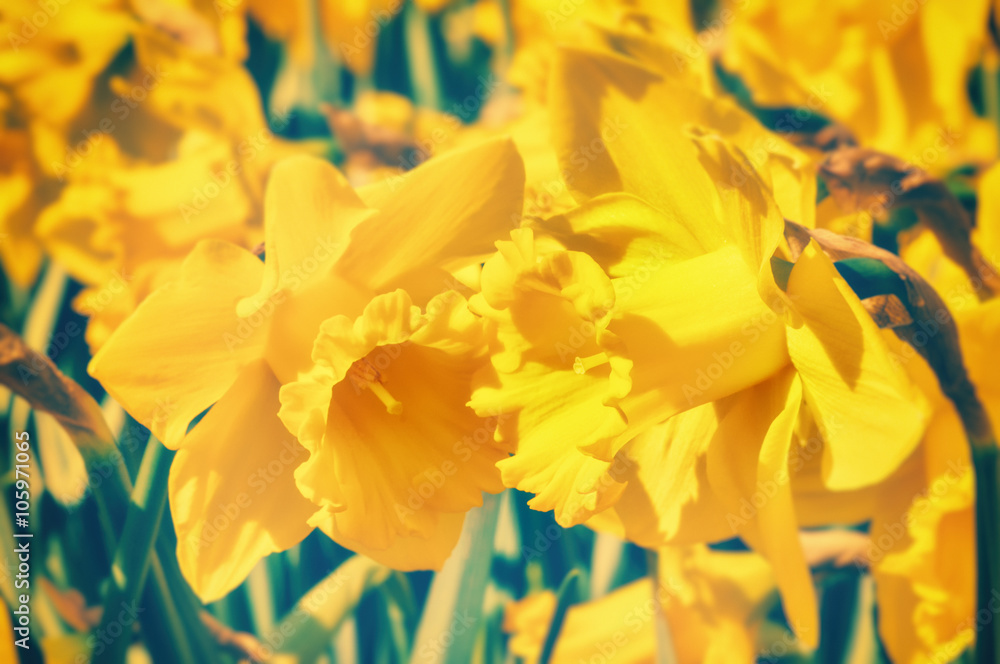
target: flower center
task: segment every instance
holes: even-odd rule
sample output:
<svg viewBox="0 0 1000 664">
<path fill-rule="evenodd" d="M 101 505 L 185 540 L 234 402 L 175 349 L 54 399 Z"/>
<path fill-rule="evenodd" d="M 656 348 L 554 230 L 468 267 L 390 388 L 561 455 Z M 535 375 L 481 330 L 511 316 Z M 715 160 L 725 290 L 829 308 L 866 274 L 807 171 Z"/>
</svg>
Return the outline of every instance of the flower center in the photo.
<svg viewBox="0 0 1000 664">
<path fill-rule="evenodd" d="M 583 358 L 576 357 L 573 366 L 575 373 L 583 376 L 588 370 L 605 364 L 609 362 L 609 356 L 604 352 Z"/>
<path fill-rule="evenodd" d="M 367 389 L 382 402 L 389 414 L 400 415 L 404 406 L 390 394 L 382 382 L 382 375 L 374 365 L 366 358 L 362 358 L 351 365 L 347 375 L 356 392 Z"/>
</svg>

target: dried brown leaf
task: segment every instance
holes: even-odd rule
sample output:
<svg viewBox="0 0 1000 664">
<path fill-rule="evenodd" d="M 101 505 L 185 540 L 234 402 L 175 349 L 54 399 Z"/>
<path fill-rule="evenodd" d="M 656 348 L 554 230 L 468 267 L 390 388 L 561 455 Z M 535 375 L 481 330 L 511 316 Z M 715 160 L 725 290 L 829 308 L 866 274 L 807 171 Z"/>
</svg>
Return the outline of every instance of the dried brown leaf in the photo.
<svg viewBox="0 0 1000 664">
<path fill-rule="evenodd" d="M 901 159 L 866 148 L 846 147 L 832 152 L 821 166 L 819 171 L 838 206 L 847 211 L 867 211 L 877 220 L 884 221 L 894 209 L 911 209 L 923 224 L 934 233 L 948 258 L 961 267 L 971 279 L 982 279 L 984 283 L 984 297 L 1000 293 L 1000 276 L 995 266 L 991 265 L 972 241 L 973 221 L 960 202 L 943 181 Z"/>
<path fill-rule="evenodd" d="M 0 383 L 25 400 L 35 409 L 51 414 L 69 434 L 86 458 L 87 454 L 102 454 L 115 448 L 113 436 L 104 419 L 99 405 L 81 386 L 60 372 L 50 359 L 28 347 L 20 336 L 4 325 L 0 324 Z"/>
</svg>

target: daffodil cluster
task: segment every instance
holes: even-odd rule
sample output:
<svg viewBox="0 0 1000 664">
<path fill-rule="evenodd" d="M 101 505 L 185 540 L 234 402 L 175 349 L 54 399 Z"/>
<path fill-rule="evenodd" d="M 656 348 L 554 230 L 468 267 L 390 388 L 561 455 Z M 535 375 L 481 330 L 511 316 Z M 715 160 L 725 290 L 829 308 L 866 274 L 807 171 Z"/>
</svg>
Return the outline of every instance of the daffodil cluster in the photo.
<svg viewBox="0 0 1000 664">
<path fill-rule="evenodd" d="M 181 572 L 203 603 L 218 600 L 241 584 L 264 556 L 293 548 L 313 532 L 398 571 L 442 569 L 483 497 L 514 489 L 566 530 L 579 525 L 655 552 L 650 575 L 566 610 L 565 597 L 535 586 L 503 613 L 510 651 L 528 661 L 577 662 L 611 650 L 624 661 L 655 661 L 665 623 L 679 662 L 727 662 L 813 651 L 823 639 L 817 569 L 855 567 L 873 578 L 879 640 L 894 663 L 951 661 L 983 637 L 977 602 L 977 499 L 969 423 L 944 362 L 966 367 L 975 403 L 1000 422 L 995 342 L 1000 339 L 1000 168 L 995 162 L 1000 105 L 995 15 L 988 2 L 748 2 L 547 1 L 230 3 L 73 0 L 36 27 L 30 5 L 0 13 L 0 31 L 14 35 L 0 53 L 0 255 L 11 292 L 29 292 L 44 265 L 57 265 L 81 285 L 72 306 L 88 319 L 89 376 L 175 455 L 169 471 L 169 503 Z M 405 85 L 379 92 L 378 59 L 392 58 L 393 30 L 415 41 L 431 25 L 448 25 L 493 51 L 492 69 L 463 101 L 444 103 L 443 82 L 425 57 Z M 260 43 L 281 46 L 279 69 L 265 84 L 251 65 Z M 458 38 L 442 48 L 461 62 Z M 782 608 L 784 628 L 766 610 Z"/>
</svg>

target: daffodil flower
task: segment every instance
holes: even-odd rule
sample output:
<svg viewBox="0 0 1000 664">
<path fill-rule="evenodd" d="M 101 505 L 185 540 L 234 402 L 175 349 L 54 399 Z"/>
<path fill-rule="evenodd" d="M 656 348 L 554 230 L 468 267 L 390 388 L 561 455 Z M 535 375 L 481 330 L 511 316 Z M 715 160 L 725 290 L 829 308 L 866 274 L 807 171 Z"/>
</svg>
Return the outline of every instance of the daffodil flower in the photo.
<svg viewBox="0 0 1000 664">
<path fill-rule="evenodd" d="M 76 309 L 89 317 L 87 339 L 95 351 L 148 293 L 176 277 L 183 259 L 200 240 L 211 238 L 254 247 L 262 236 L 258 209 L 261 205 L 245 175 L 226 170 L 239 157 L 226 141 L 198 132 L 190 132 L 179 142 L 176 160 L 152 163 L 127 157 L 109 135 L 93 145 L 89 154 L 70 172 L 59 198 L 38 217 L 36 232 L 48 253 L 66 267 L 70 274 L 87 287 L 75 300 Z"/>
<path fill-rule="evenodd" d="M 114 0 L 93 0 L 57 6 L 52 13 L 32 2 L 18 0 L 7 5 L 0 19 L 0 29 L 6 37 L 0 50 L 0 84 L 9 90 L 31 128 L 34 152 L 40 166 L 46 173 L 53 174 L 53 165 L 64 161 L 66 148 L 87 137 L 82 132 L 96 128 L 75 125 L 91 101 L 96 89 L 96 80 L 124 46 L 134 25 L 125 3 Z"/>
<path fill-rule="evenodd" d="M 891 0 L 872 2 L 803 2 L 792 5 L 776 0 L 761 2 L 731 0 L 725 4 L 731 16 L 722 53 L 724 66 L 740 75 L 759 106 L 804 108 L 843 123 L 855 134 L 860 143 L 936 169 L 968 159 L 995 157 L 996 131 L 988 122 L 976 117 L 967 90 L 967 78 L 980 59 L 988 38 L 989 0 L 974 0 L 954 6 L 930 3 L 903 5 Z M 792 131 L 798 121 L 791 117 L 782 127 Z"/>
<path fill-rule="evenodd" d="M 550 661 L 557 664 L 605 658 L 611 661 L 634 662 L 657 661 L 663 631 L 669 632 L 668 647 L 674 660 L 681 664 L 753 661 L 760 652 L 768 652 L 771 645 L 764 634 L 765 621 L 758 609 L 774 588 L 773 576 L 765 560 L 752 553 L 715 552 L 702 545 L 660 549 L 660 563 L 656 581 L 648 578 L 632 582 L 605 595 L 570 607 L 560 630 Z M 556 608 L 556 596 L 550 591 L 530 595 L 507 607 L 503 628 L 511 634 L 510 651 L 531 663 L 537 662 Z M 791 639 L 785 632 L 783 645 L 786 653 Z"/>
<path fill-rule="evenodd" d="M 901 347 L 895 353 L 920 383 L 935 409 L 925 437 L 914 455 L 913 472 L 891 479 L 875 505 L 868 556 L 877 584 L 880 634 L 894 662 L 952 661 L 971 645 L 984 627 L 984 618 L 976 613 L 976 536 L 974 476 L 967 437 L 954 406 L 943 395 L 929 367 L 911 348 Z M 942 246 L 931 232 L 926 230 L 901 247 L 902 257 L 936 289 L 955 317 L 963 360 L 979 397 L 993 422 L 1000 421 L 1000 385 L 994 369 L 997 363 L 996 339 L 1000 336 L 1000 299 L 985 299 L 983 284 L 945 256 Z M 1000 170 L 995 166 L 982 175 L 978 188 L 979 200 L 975 241 L 980 250 L 995 264 L 1000 225 L 997 186 Z"/>
<path fill-rule="evenodd" d="M 815 640 L 818 633 L 814 591 L 801 549 L 787 464 L 800 414 L 806 408 L 823 433 L 822 474 L 827 489 L 845 491 L 878 483 L 892 473 L 918 444 L 929 416 L 905 372 L 893 363 L 883 335 L 831 261 L 812 243 L 797 258 L 782 292 L 772 275 L 771 260 L 781 242 L 784 223 L 768 183 L 745 153 L 708 128 L 690 129 L 671 117 L 690 117 L 690 111 L 673 110 L 684 97 L 660 74 L 617 56 L 567 50 L 561 62 L 559 121 L 555 126 L 560 161 L 569 172 L 580 208 L 537 224 L 537 240 L 526 228 L 514 234 L 483 267 L 481 295 L 474 296 L 471 307 L 498 326 L 491 370 L 483 372 L 471 402 L 476 409 L 514 411 L 518 415 L 498 427 L 498 439 L 518 450 L 499 464 L 505 483 L 535 493 L 533 508 L 552 511 L 563 526 L 582 522 L 621 500 L 637 462 L 622 451 L 634 439 L 671 418 L 689 416 L 702 437 L 673 452 L 674 437 L 667 438 L 669 467 L 657 443 L 644 445 L 658 465 L 656 500 L 678 495 L 661 482 L 665 476 L 686 481 L 674 491 L 698 493 L 705 478 L 723 507 L 733 514 L 758 491 L 761 480 L 774 478 L 775 492 L 749 517 L 730 527 L 771 560 L 788 609 L 803 639 Z M 616 118 L 628 129 L 613 138 L 603 129 Z M 587 166 L 569 170 L 582 153 L 578 146 L 589 146 Z M 662 519 L 677 519 L 676 510 L 668 507 Z M 719 534 L 718 522 L 702 532 Z"/>
<path fill-rule="evenodd" d="M 494 462 L 504 454 L 489 436 L 502 412 L 478 418 L 467 406 L 470 376 L 485 360 L 482 324 L 465 309 L 466 287 L 452 275 L 470 266 L 476 271 L 491 242 L 519 208 L 524 169 L 509 140 L 498 140 L 434 159 L 397 182 L 356 193 L 334 167 L 313 158 L 299 157 L 280 163 L 272 173 L 265 202 L 265 263 L 242 248 L 220 241 L 202 241 L 185 260 L 179 280 L 150 295 L 95 356 L 89 369 L 117 400 L 167 445 L 179 450 L 171 470 L 170 499 L 179 538 L 178 553 L 183 572 L 203 599 L 215 599 L 237 585 L 263 555 L 292 546 L 317 526 L 342 543 L 403 569 L 437 567 L 458 537 L 464 511 L 481 502 L 481 490 L 499 491 Z M 212 407 L 193 428 L 192 419 Z"/>
</svg>

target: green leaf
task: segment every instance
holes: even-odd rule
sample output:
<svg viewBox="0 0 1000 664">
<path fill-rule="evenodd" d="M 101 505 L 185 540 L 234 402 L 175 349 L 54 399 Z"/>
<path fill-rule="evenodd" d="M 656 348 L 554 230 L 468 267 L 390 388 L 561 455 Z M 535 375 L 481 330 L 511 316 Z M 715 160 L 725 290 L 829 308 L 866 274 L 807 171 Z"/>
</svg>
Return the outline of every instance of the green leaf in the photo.
<svg viewBox="0 0 1000 664">
<path fill-rule="evenodd" d="M 773 255 L 770 261 L 772 272 L 776 283 L 782 291 L 787 291 L 788 283 L 794 263 L 788 261 Z"/>
<path fill-rule="evenodd" d="M 539 657 L 538 664 L 549 664 L 554 651 L 557 640 L 568 611 L 571 606 L 581 601 L 584 596 L 584 574 L 578 569 L 573 569 L 565 577 L 557 593 L 557 605 Z"/>
<path fill-rule="evenodd" d="M 279 650 L 272 660 L 273 664 L 304 664 L 314 662 L 325 653 L 336 631 L 351 614 L 367 592 L 385 582 L 392 575 L 392 570 L 364 556 L 355 555 L 343 563 L 332 573 L 313 587 L 277 625 L 274 634 L 289 635 L 282 644 L 267 644 Z"/>
<path fill-rule="evenodd" d="M 482 506 L 469 512 L 459 542 L 441 570 L 435 575 L 425 606 L 431 609 L 425 611 L 417 632 L 411 662 L 423 664 L 469 664 L 472 660 L 476 642 L 477 626 L 481 623 L 485 593 L 490 579 L 495 535 L 501 501 L 500 496 L 486 494 Z"/>
<path fill-rule="evenodd" d="M 909 301 L 906 284 L 900 276 L 883 262 L 875 258 L 863 257 L 853 257 L 836 261 L 834 265 L 840 274 L 861 300 L 878 295 L 896 295 L 904 305 Z"/>
<path fill-rule="evenodd" d="M 167 501 L 167 485 L 173 453 L 152 439 L 146 449 L 129 505 L 124 528 L 114 557 L 111 582 L 104 598 L 102 620 L 98 633 L 110 634 L 109 629 L 125 611 L 131 621 L 126 625 L 117 624 L 119 633 L 127 630 L 138 617 L 127 610 L 136 607 L 155 553 L 155 543 Z M 100 662 L 111 662 L 117 664 L 123 662 L 131 639 L 122 637 L 114 639 L 96 660 Z M 185 655 L 193 659 L 189 650 Z"/>
</svg>

